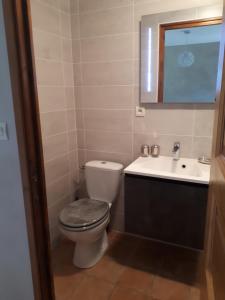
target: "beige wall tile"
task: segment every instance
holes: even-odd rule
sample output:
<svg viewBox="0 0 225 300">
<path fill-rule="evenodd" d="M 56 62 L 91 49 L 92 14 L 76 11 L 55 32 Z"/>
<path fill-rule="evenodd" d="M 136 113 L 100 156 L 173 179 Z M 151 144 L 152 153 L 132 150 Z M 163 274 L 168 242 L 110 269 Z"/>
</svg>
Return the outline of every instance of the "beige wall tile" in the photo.
<svg viewBox="0 0 225 300">
<path fill-rule="evenodd" d="M 59 16 L 59 12 L 55 9 L 36 0 L 32 0 L 31 2 L 32 22 L 33 27 L 39 29 L 57 34 L 59 34 L 59 27 L 60 23 Z"/>
<path fill-rule="evenodd" d="M 58 0 L 59 2 L 59 9 L 63 11 L 64 12 L 68 13 L 69 14 L 71 13 L 70 4 L 71 1 L 69 0 Z"/>
<path fill-rule="evenodd" d="M 53 111 L 64 110 L 66 107 L 64 91 L 64 88 L 62 87 L 52 87 L 42 86 L 38 86 L 38 96 L 40 111 L 43 112 L 49 112 Z"/>
<path fill-rule="evenodd" d="M 72 37 L 71 28 L 71 19 L 69 15 L 65 13 L 61 12 L 60 15 L 60 22 L 61 34 L 63 37 L 70 38 Z"/>
<path fill-rule="evenodd" d="M 82 149 L 86 148 L 85 145 L 84 130 L 77 130 L 77 138 L 78 148 Z"/>
<path fill-rule="evenodd" d="M 80 40 L 72 40 L 72 42 L 73 48 L 72 46 L 73 54 L 73 62 L 75 63 L 79 63 L 80 61 Z"/>
<path fill-rule="evenodd" d="M 69 173 L 69 160 L 68 155 L 64 155 L 66 156 L 61 156 L 55 159 L 50 161 L 45 164 L 45 172 L 47 185 L 58 179 L 60 177 L 62 177 Z"/>
<path fill-rule="evenodd" d="M 192 135 L 193 133 L 194 111 L 190 109 L 159 109 L 155 109 L 147 110 L 145 117 L 135 117 L 135 132 L 142 133 L 140 132 L 145 132 L 159 134 L 184 135 Z"/>
<path fill-rule="evenodd" d="M 69 176 L 67 175 L 63 177 L 62 177 L 56 181 L 51 184 L 50 183 L 47 187 L 47 194 L 48 206 L 52 206 L 53 205 L 60 200 L 61 200 L 69 196 L 70 191 L 69 186 Z"/>
<path fill-rule="evenodd" d="M 67 113 L 68 130 L 69 131 L 74 131 L 76 128 L 76 121 L 75 110 L 68 110 Z"/>
<path fill-rule="evenodd" d="M 33 23 L 35 52 L 37 76 L 39 104 L 41 113 L 41 122 L 44 151 L 46 175 L 50 221 L 51 240 L 53 246 L 59 235 L 57 223 L 58 214 L 65 204 L 74 199 L 75 181 L 79 180 L 76 130 L 74 81 L 73 70 L 74 54 L 77 51 L 72 51 L 72 47 L 70 13 L 70 0 L 32 0 L 32 17 Z M 77 5 L 78 1 L 73 0 Z"/>
<path fill-rule="evenodd" d="M 54 61 L 42 60 L 38 59 L 37 61 L 36 59 L 36 67 L 37 83 L 41 85 L 53 85 L 62 86 L 63 84 L 63 80 L 62 67 L 61 63 L 55 62 Z"/>
<path fill-rule="evenodd" d="M 112 132 L 96 131 L 86 131 L 86 146 L 88 150 L 90 150 L 117 153 L 131 153 L 132 149 L 132 134 L 130 133 L 116 133 Z"/>
<path fill-rule="evenodd" d="M 66 112 L 64 111 L 58 111 L 56 112 L 42 113 L 41 116 L 41 125 L 42 133 L 43 137 L 65 132 L 67 128 L 66 119 Z"/>
<path fill-rule="evenodd" d="M 75 105 L 76 109 L 82 109 L 83 107 L 82 92 L 83 94 L 82 89 L 83 91 L 83 86 L 75 86 L 74 90 L 75 92 Z"/>
<path fill-rule="evenodd" d="M 66 105 L 67 109 L 75 109 L 75 101 L 74 88 L 72 87 L 65 87 L 65 95 Z"/>
<path fill-rule="evenodd" d="M 83 13 L 92 11 L 108 9 L 110 8 L 124 6 L 130 5 L 132 2 L 132 0 L 115 0 L 111 1 L 105 0 L 81 0 L 80 3 L 80 13 Z"/>
<path fill-rule="evenodd" d="M 208 157 L 211 157 L 212 143 L 212 139 L 209 137 L 194 137 L 193 140 L 193 148 L 192 155 L 195 159 L 196 158 L 200 157 L 204 155 Z"/>
<path fill-rule="evenodd" d="M 112 131 L 119 132 L 132 132 L 132 121 L 133 111 L 131 110 L 103 110 L 97 109 L 99 110 L 86 110 L 85 109 L 84 114 L 85 129 L 96 130 Z"/>
<path fill-rule="evenodd" d="M 72 39 L 79 39 L 80 37 L 80 27 L 79 16 L 74 14 L 71 17 L 71 27 Z"/>
<path fill-rule="evenodd" d="M 65 86 L 72 86 L 74 85 L 73 68 L 73 64 L 71 63 L 64 62 L 63 65 L 64 78 L 64 82 Z"/>
<path fill-rule="evenodd" d="M 215 15 L 221 10 L 220 5 L 210 7 L 217 0 L 191 0 L 185 4 L 179 0 L 166 1 L 162 0 L 80 0 L 45 0 L 32 0 L 32 15 L 33 27 L 37 29 L 34 33 L 35 56 L 44 59 L 37 61 L 37 73 L 40 109 L 42 113 L 41 118 L 42 131 L 45 142 L 46 174 L 48 190 L 48 199 L 51 209 L 51 226 L 52 240 L 59 236 L 56 220 L 60 208 L 73 199 L 74 183 L 79 177 L 79 167 L 89 160 L 93 159 L 117 161 L 126 165 L 139 155 L 141 143 L 160 144 L 162 155 L 171 155 L 172 148 L 174 141 L 181 141 L 181 156 L 192 157 L 210 153 L 213 110 L 202 108 L 194 109 L 194 107 L 154 106 L 146 105 L 146 116 L 142 118 L 136 118 L 134 112 L 135 105 L 139 105 L 139 28 L 142 15 L 164 11 L 169 11 L 168 22 L 179 18 L 179 14 L 171 11 L 183 8 L 207 5 L 204 11 L 196 9 L 194 13 L 206 18 L 210 12 Z M 124 230 L 122 191 L 114 208 L 111 225 L 118 230 Z M 187 17 L 194 14 L 192 9 L 186 13 Z M 80 2 L 80 17 L 78 13 L 78 2 Z M 65 151 L 66 155 L 57 157 Z M 55 183 L 49 186 L 50 181 Z"/>
<path fill-rule="evenodd" d="M 55 8 L 55 9 L 59 9 L 59 0 L 39 0 L 42 2 Z M 34 0 L 30 0 L 32 1 Z"/>
<path fill-rule="evenodd" d="M 79 12 L 79 0 L 72 0 L 70 1 L 71 9 L 70 7 L 71 11 L 71 14 L 78 14 Z"/>
<path fill-rule="evenodd" d="M 73 62 L 72 45 L 72 40 L 68 38 L 63 38 L 62 41 L 62 46 L 63 46 L 62 48 L 63 60 L 67 62 Z"/>
<path fill-rule="evenodd" d="M 82 105 L 84 109 L 85 108 L 107 108 L 105 109 L 133 108 L 133 88 L 130 86 L 85 86 L 81 88 L 80 87 L 79 93 L 77 97 L 83 102 L 80 106 Z"/>
<path fill-rule="evenodd" d="M 55 158 L 56 157 L 65 154 L 68 150 L 68 137 L 66 133 L 62 133 L 64 134 L 59 134 L 54 136 L 50 136 L 47 138 L 43 140 L 43 146 L 45 162 Z"/>
<path fill-rule="evenodd" d="M 75 64 L 73 64 L 73 68 L 74 84 L 76 86 L 78 86 L 82 84 L 82 79 L 81 68 L 81 64 L 77 63 Z"/>
<path fill-rule="evenodd" d="M 212 136 L 214 117 L 214 110 L 212 109 L 202 110 L 198 109 L 195 113 L 195 122 L 194 135 L 197 136 L 206 136 L 210 137 Z"/>
<path fill-rule="evenodd" d="M 67 150 L 71 151 L 77 149 L 77 133 L 76 131 L 72 131 L 68 133 L 68 134 L 69 149 Z"/>
<path fill-rule="evenodd" d="M 77 129 L 84 129 L 84 120 L 83 111 L 81 110 L 76 110 L 76 123 Z"/>
<path fill-rule="evenodd" d="M 133 77 L 132 75 L 133 67 L 131 61 L 122 61 L 120 62 L 98 63 L 84 63 L 82 64 L 83 76 L 83 83 L 86 85 L 128 85 L 132 84 Z"/>
<path fill-rule="evenodd" d="M 132 32 L 132 20 L 131 15 L 132 17 L 131 7 L 122 7 L 120 8 L 112 9 L 98 12 L 90 14 L 86 14 L 82 15 L 80 22 L 81 29 L 81 37 L 89 37 L 105 35 L 110 34 L 116 34 L 123 33 Z"/>
<path fill-rule="evenodd" d="M 33 33 L 33 37 L 35 56 L 37 58 L 43 58 L 47 59 L 60 60 L 61 58 L 61 45 L 60 38 L 57 36 L 53 34 L 46 32 L 38 30 L 34 30 Z"/>
<path fill-rule="evenodd" d="M 123 60 L 132 59 L 132 55 L 133 49 L 132 50 L 133 34 L 123 34 L 123 35 L 104 37 L 95 38 L 87 39 L 82 39 L 81 41 L 82 61 L 104 61 L 119 60 Z"/>
<path fill-rule="evenodd" d="M 172 151 L 174 143 L 174 142 L 178 141 L 181 145 L 181 156 L 184 157 L 192 157 L 192 144 L 193 140 L 192 136 L 186 136 L 180 135 L 182 136 L 172 135 L 158 135 L 156 136 L 152 134 L 146 134 L 135 134 L 134 137 L 134 159 L 136 159 L 141 153 L 141 145 L 143 144 L 147 144 L 150 146 L 154 144 L 156 144 L 160 146 L 160 153 L 161 155 L 170 156 L 172 155 Z"/>
<path fill-rule="evenodd" d="M 222 7 L 222 3 L 219 3 L 220 1 L 219 2 L 218 0 L 218 5 L 210 5 L 203 8 L 201 6 L 201 9 L 197 9 L 197 17 L 201 19 L 205 18 L 209 18 L 221 16 L 222 14 L 223 9 Z"/>
</svg>

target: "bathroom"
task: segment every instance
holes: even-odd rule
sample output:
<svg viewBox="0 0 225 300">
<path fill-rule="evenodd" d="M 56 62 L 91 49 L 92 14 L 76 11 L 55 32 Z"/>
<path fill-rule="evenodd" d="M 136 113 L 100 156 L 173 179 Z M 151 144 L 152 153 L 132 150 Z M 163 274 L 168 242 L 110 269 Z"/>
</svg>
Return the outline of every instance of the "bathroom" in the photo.
<svg viewBox="0 0 225 300">
<path fill-rule="evenodd" d="M 207 221 L 207 204 L 215 109 L 216 85 L 223 7 L 222 0 L 176 1 L 154 0 L 30 0 L 30 12 L 33 58 L 37 88 L 47 203 L 48 220 L 55 299 L 60 300 L 78 299 L 91 300 L 140 300 L 206 300 L 200 293 L 204 255 L 205 230 Z M 205 27 L 210 31 L 210 26 L 217 28 L 216 38 L 206 32 L 202 39 L 203 44 L 209 35 L 207 43 L 214 42 L 216 49 L 209 51 L 208 58 L 216 53 L 212 93 L 208 98 L 202 68 L 191 83 L 199 93 L 196 97 L 182 99 L 174 82 L 179 78 L 172 78 L 171 66 L 164 55 L 167 48 L 188 47 L 193 50 L 196 43 L 189 34 L 192 29 Z M 175 41 L 175 47 L 166 47 L 166 37 L 163 45 L 159 30 L 160 24 L 179 24 L 174 30 L 161 25 L 161 32 L 182 30 L 184 44 Z M 197 59 L 192 52 L 184 51 L 178 63 L 187 64 L 186 69 L 195 64 Z M 172 162 L 180 170 L 176 172 L 169 170 L 163 171 Z M 157 199 L 149 211 L 149 194 Z M 91 234 L 97 228 L 98 241 Z M 165 100 L 166 90 L 170 96 Z M 211 71 L 213 62 L 208 64 Z"/>
</svg>

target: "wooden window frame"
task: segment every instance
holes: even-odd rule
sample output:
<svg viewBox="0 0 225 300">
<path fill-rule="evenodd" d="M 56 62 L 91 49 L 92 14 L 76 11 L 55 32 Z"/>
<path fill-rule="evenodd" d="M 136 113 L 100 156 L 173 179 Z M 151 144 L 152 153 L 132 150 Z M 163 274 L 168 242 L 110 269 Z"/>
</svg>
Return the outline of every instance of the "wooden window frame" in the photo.
<svg viewBox="0 0 225 300">
<path fill-rule="evenodd" d="M 159 62 L 158 83 L 158 102 L 160 103 L 164 103 L 163 101 L 164 79 L 164 64 L 165 46 L 164 48 L 165 42 L 165 32 L 168 30 L 180 29 L 185 28 L 190 28 L 204 26 L 220 24 L 222 24 L 222 18 L 211 18 L 209 19 L 193 20 L 189 21 L 179 22 L 172 23 L 160 24 L 159 41 Z"/>
</svg>

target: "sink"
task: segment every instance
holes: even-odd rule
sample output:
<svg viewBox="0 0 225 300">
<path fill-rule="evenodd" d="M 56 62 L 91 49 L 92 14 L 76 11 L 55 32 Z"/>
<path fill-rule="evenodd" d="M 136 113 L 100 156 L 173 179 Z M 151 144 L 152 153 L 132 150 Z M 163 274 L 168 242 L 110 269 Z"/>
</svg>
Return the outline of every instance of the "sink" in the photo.
<svg viewBox="0 0 225 300">
<path fill-rule="evenodd" d="M 191 182 L 199 183 L 204 184 L 208 184 L 210 176 L 210 166 L 199 163 L 197 159 L 185 158 L 181 158 L 176 161 L 172 157 L 164 156 L 160 156 L 156 158 L 150 157 L 140 157 L 133 162 L 126 168 L 124 170 L 124 174 L 130 174 L 168 179 L 173 180 Z"/>
</svg>

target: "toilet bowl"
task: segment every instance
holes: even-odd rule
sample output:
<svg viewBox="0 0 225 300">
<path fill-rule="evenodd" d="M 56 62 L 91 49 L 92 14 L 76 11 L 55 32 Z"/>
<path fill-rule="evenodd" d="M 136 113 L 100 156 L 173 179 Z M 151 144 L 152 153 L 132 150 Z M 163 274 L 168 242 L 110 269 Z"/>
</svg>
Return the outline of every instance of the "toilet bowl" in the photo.
<svg viewBox="0 0 225 300">
<path fill-rule="evenodd" d="M 98 161 L 92 161 L 85 164 L 85 173 L 87 189 L 89 198 L 80 199 L 69 204 L 62 210 L 59 216 L 59 226 L 60 230 L 67 238 L 76 243 L 74 253 L 73 261 L 74 265 L 80 268 L 89 268 L 95 265 L 101 258 L 104 254 L 108 246 L 108 240 L 106 230 L 106 228 L 110 220 L 110 208 L 117 195 L 120 180 L 120 176 L 123 165 L 118 163 Z"/>
</svg>

